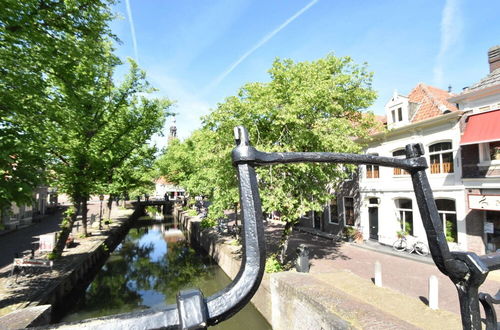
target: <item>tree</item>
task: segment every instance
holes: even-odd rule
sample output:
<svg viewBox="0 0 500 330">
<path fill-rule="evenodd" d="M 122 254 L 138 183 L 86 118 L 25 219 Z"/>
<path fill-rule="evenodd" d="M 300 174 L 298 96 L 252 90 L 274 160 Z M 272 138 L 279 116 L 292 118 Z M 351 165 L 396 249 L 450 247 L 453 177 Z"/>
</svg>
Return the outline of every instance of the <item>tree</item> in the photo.
<svg viewBox="0 0 500 330">
<path fill-rule="evenodd" d="M 137 153 L 154 133 L 160 132 L 166 117 L 169 113 L 167 110 L 171 103 L 165 99 L 148 98 L 144 95 L 153 91 L 145 79 L 145 73 L 140 70 L 134 62 L 130 61 L 131 69 L 127 77 L 119 87 L 108 86 L 110 77 L 101 75 L 100 70 L 94 70 L 95 75 L 88 77 L 88 72 L 82 72 L 83 77 L 76 77 L 75 81 L 63 79 L 58 82 L 62 89 L 66 90 L 81 83 L 85 88 L 78 89 L 82 95 L 73 95 L 67 98 L 66 118 L 57 123 L 58 128 L 51 131 L 51 145 L 50 152 L 58 158 L 51 166 L 57 174 L 56 181 L 59 187 L 70 195 L 77 210 L 82 209 L 82 218 L 84 234 L 86 234 L 86 222 L 87 202 L 91 194 L 98 192 L 100 183 L 108 182 L 121 167 Z M 63 246 L 62 240 L 70 232 L 63 229 L 58 247 Z M 111 72 L 111 67 L 103 72 Z"/>
<path fill-rule="evenodd" d="M 114 1 L 99 1 L 79 0 L 65 1 L 43 0 L 29 0 L 23 1 L 5 0 L 0 8 L 0 87 L 0 139 L 4 156 L 1 170 L 9 172 L 0 183 L 1 199 L 8 202 L 28 203 L 31 198 L 32 191 L 40 181 L 46 158 L 46 129 L 45 124 L 62 116 L 57 114 L 60 109 L 59 98 L 64 91 L 55 91 L 52 82 L 52 75 L 63 76 L 69 74 L 82 59 L 93 57 L 95 62 L 101 61 L 104 53 L 97 47 L 107 40 L 115 39 L 106 23 L 113 17 L 109 8 Z M 14 172 L 9 164 L 11 158 L 16 157 L 16 169 Z"/>
<path fill-rule="evenodd" d="M 145 79 L 145 75 L 134 62 L 130 60 L 130 72 L 121 84 L 116 83 L 113 76 L 115 69 L 121 62 L 113 53 L 113 42 L 117 40 L 108 25 L 113 16 L 109 7 L 114 1 L 72 0 L 68 1 L 40 0 L 15 1 L 8 0 L 0 9 L 0 70 L 2 77 L 0 84 L 0 126 L 11 128 L 12 134 L 2 129 L 0 133 L 0 143 L 14 135 L 21 141 L 16 144 L 16 150 L 8 151 L 6 157 L 15 157 L 20 160 L 29 159 L 32 166 L 39 166 L 32 158 L 38 155 L 44 163 L 39 169 L 46 167 L 55 185 L 70 195 L 76 211 L 64 227 L 55 252 L 60 253 L 78 213 L 82 211 L 84 234 L 86 229 L 87 201 L 90 195 L 98 189 L 99 184 L 107 180 L 137 149 L 142 147 L 152 135 L 161 129 L 170 104 L 169 100 L 152 98 L 147 95 L 154 91 Z M 18 186 L 4 184 L 2 191 L 9 191 L 5 199 L 15 196 L 12 192 L 25 187 L 20 182 Z M 22 173 L 17 165 L 15 174 Z M 35 182 L 25 177 L 23 182 Z M 8 168 L 1 168 L 6 171 L 14 172 Z"/>
<path fill-rule="evenodd" d="M 219 213 L 226 208 L 232 208 L 237 196 L 235 171 L 230 164 L 230 152 L 234 146 L 233 128 L 241 124 L 247 127 L 253 143 L 259 150 L 271 152 L 300 151 L 324 151 L 358 153 L 362 148 L 354 138 L 367 137 L 375 122 L 373 114 L 362 112 L 373 103 L 376 95 L 371 86 L 372 74 L 366 71 L 366 65 L 355 65 L 349 57 L 337 57 L 329 55 L 316 61 L 295 63 L 291 60 L 276 60 L 270 70 L 271 81 L 267 83 L 248 83 L 240 89 L 237 96 L 229 97 L 205 118 L 203 129 L 198 133 L 210 137 L 210 147 L 194 152 L 194 162 L 205 174 L 206 183 L 212 190 L 211 196 Z M 257 169 L 264 212 L 279 211 L 282 220 L 286 221 L 280 245 L 282 258 L 294 224 L 300 216 L 311 210 L 320 211 L 331 197 L 330 188 L 343 181 L 354 167 L 323 164 L 293 164 L 289 165 L 277 165 Z M 200 161 L 200 154 L 205 154 L 206 161 Z M 181 180 L 180 184 L 185 185 L 185 181 Z"/>
</svg>

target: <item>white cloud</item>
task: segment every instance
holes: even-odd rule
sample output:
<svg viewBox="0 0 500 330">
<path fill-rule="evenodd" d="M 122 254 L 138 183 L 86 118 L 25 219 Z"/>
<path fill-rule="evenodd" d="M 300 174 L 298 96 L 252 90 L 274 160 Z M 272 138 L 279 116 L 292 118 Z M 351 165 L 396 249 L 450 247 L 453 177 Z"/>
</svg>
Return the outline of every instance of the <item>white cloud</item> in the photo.
<svg viewBox="0 0 500 330">
<path fill-rule="evenodd" d="M 462 32 L 463 20 L 460 5 L 460 0 L 447 0 L 443 9 L 441 21 L 441 39 L 439 52 L 436 58 L 434 69 L 434 84 L 442 87 L 444 83 L 444 69 L 448 55 L 455 45 L 456 46 L 461 40 L 460 36 Z"/>
</svg>

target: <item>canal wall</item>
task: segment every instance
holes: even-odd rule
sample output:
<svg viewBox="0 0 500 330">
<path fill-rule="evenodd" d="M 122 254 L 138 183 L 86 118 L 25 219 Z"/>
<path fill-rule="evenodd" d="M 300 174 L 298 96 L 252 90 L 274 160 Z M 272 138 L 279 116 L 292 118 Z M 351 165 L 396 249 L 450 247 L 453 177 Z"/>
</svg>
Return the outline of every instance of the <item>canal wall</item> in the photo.
<svg viewBox="0 0 500 330">
<path fill-rule="evenodd" d="M 11 294 L 13 304 L 8 307 L 10 313 L 0 318 L 0 329 L 17 329 L 32 326 L 39 326 L 55 321 L 76 303 L 77 299 L 92 280 L 95 274 L 102 266 L 110 254 L 123 239 L 135 219 L 143 214 L 143 210 L 139 209 L 133 210 L 119 210 L 112 218 L 112 222 L 106 230 L 96 232 L 91 236 L 84 239 L 76 238 L 77 246 L 64 251 L 62 259 L 54 261 L 54 266 L 51 272 L 38 275 L 27 279 L 12 287 L 12 279 L 8 279 L 9 283 L 2 286 L 11 288 L 7 294 Z"/>
<path fill-rule="evenodd" d="M 417 300 L 387 288 L 375 287 L 372 283 L 346 270 L 336 270 L 326 273 L 299 273 L 292 271 L 269 274 L 265 274 L 262 282 L 252 301 L 254 305 L 275 330 L 306 329 L 456 329 L 461 328 L 460 316 L 449 312 L 440 310 L 432 310 Z M 230 239 L 221 238 L 213 229 L 202 229 L 200 220 L 196 217 L 190 217 L 180 209 L 174 209 L 174 218 L 186 231 L 191 244 L 203 248 L 233 280 L 240 268 L 239 247 L 233 246 Z"/>
</svg>

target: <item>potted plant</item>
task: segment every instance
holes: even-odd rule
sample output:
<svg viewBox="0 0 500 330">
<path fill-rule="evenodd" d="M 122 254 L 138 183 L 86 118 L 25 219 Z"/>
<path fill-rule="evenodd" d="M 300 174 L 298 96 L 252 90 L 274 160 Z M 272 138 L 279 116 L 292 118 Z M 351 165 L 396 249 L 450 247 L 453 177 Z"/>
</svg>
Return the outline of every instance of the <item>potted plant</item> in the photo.
<svg viewBox="0 0 500 330">
<path fill-rule="evenodd" d="M 354 241 L 358 242 L 358 243 L 363 241 L 363 237 L 361 231 L 355 227 L 347 226 L 343 228 L 344 239 L 349 242 L 353 242 Z"/>
<path fill-rule="evenodd" d="M 492 159 L 495 160 L 500 160 L 500 146 L 495 146 L 493 149 L 492 155 Z"/>
<path fill-rule="evenodd" d="M 397 234 L 397 238 L 399 239 L 403 238 L 409 234 L 407 231 L 400 230 L 395 234 Z"/>
</svg>

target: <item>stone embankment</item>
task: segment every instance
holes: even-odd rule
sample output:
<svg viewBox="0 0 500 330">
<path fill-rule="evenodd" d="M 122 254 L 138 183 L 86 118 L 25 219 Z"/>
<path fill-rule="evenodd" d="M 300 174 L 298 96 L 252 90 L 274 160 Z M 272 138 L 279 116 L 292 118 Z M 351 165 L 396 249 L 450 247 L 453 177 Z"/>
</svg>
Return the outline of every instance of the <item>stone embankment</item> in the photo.
<svg viewBox="0 0 500 330">
<path fill-rule="evenodd" d="M 102 265 L 113 250 L 121 241 L 128 231 L 131 224 L 139 215 L 140 211 L 129 209 L 116 210 L 112 214 L 112 222 L 102 230 L 95 228 L 89 228 L 90 237 L 80 238 L 74 232 L 75 246 L 65 250 L 61 259 L 55 261 L 52 270 L 47 270 L 31 276 L 19 276 L 16 284 L 14 276 L 10 276 L 12 264 L 0 270 L 0 322 L 0 329 L 16 329 L 28 327 L 45 325 L 54 320 L 75 302 L 71 300 L 79 296 L 74 292 L 83 291 L 92 279 L 93 275 Z"/>
<path fill-rule="evenodd" d="M 371 282 L 356 275 L 349 271 L 339 269 L 322 273 L 300 273 L 290 271 L 265 275 L 260 287 L 251 301 L 272 326 L 276 330 L 287 329 L 452 329 L 461 329 L 461 323 L 458 315 L 447 311 L 431 309 L 418 300 L 390 289 L 377 287 Z M 231 278 L 235 278 L 240 266 L 240 247 L 232 245 L 230 239 L 221 238 L 213 229 L 202 229 L 198 217 L 191 217 L 177 208 L 173 215 L 186 230 L 191 243 L 199 246 L 207 252 Z"/>
</svg>

